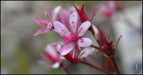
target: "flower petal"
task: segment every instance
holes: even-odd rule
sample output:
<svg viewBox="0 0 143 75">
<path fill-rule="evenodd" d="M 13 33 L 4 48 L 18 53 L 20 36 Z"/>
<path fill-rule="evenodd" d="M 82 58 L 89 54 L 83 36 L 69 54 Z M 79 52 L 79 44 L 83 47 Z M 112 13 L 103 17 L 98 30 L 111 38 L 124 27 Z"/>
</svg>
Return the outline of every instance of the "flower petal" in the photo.
<svg viewBox="0 0 143 75">
<path fill-rule="evenodd" d="M 59 64 L 61 63 L 57 62 L 53 64 L 52 67 L 53 68 L 55 69 L 59 67 L 61 65 Z"/>
<path fill-rule="evenodd" d="M 89 47 L 84 49 L 80 52 L 79 57 L 80 58 L 84 58 L 93 53 L 95 50 L 94 48 Z"/>
<path fill-rule="evenodd" d="M 61 49 L 61 45 L 60 44 L 56 45 L 57 52 L 58 51 Z"/>
<path fill-rule="evenodd" d="M 42 26 L 47 27 L 47 25 L 50 23 L 44 20 L 42 20 L 37 17 L 37 18 L 33 20 L 38 24 Z"/>
<path fill-rule="evenodd" d="M 75 12 L 73 12 L 70 16 L 69 21 L 70 27 L 74 34 L 75 33 L 76 33 L 78 25 L 77 23 L 78 21 L 78 14 Z"/>
<path fill-rule="evenodd" d="M 52 21 L 54 21 L 58 13 L 61 9 L 61 6 L 57 6 L 53 11 L 52 17 Z"/>
<path fill-rule="evenodd" d="M 99 32 L 96 26 L 94 25 L 92 25 L 93 30 L 94 30 L 96 40 L 97 38 L 98 40 L 98 36 Z"/>
<path fill-rule="evenodd" d="M 78 45 L 81 47 L 88 47 L 92 44 L 92 40 L 88 38 L 82 38 L 78 40 Z"/>
<path fill-rule="evenodd" d="M 61 9 L 62 7 L 61 6 L 57 6 L 54 10 L 54 14 L 56 15 Z"/>
<path fill-rule="evenodd" d="M 45 47 L 45 52 L 48 54 L 54 56 L 52 57 L 57 57 L 57 53 L 55 49 L 52 45 L 47 45 L 46 49 Z"/>
<path fill-rule="evenodd" d="M 40 29 L 36 31 L 37 32 L 33 34 L 33 36 L 37 36 L 38 35 L 43 34 L 49 31 L 50 30 L 44 29 Z"/>
<path fill-rule="evenodd" d="M 69 36 L 71 34 L 69 30 L 64 26 L 66 25 L 64 25 L 58 21 L 54 21 L 54 26 L 55 30 L 53 31 L 55 31 L 61 35 L 62 36 Z"/>
<path fill-rule="evenodd" d="M 84 34 L 88 29 L 91 25 L 91 22 L 87 21 L 85 22 L 83 22 L 79 28 L 78 31 L 78 36 L 80 37 L 84 35 Z"/>
<path fill-rule="evenodd" d="M 48 30 L 52 29 L 53 25 L 51 22 L 49 22 L 46 28 L 46 29 L 50 29 Z"/>
<path fill-rule="evenodd" d="M 74 47 L 74 43 L 70 43 L 68 44 L 61 49 L 60 51 L 61 55 L 65 55 L 72 51 L 72 50 L 75 46 Z"/>
</svg>

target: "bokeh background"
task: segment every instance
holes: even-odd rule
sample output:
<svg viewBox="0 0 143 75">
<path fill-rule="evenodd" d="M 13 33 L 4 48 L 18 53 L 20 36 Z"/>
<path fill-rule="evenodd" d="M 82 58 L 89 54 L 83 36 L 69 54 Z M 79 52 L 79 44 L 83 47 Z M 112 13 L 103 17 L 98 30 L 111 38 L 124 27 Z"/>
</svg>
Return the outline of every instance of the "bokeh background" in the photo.
<svg viewBox="0 0 143 75">
<path fill-rule="evenodd" d="M 87 11 L 89 11 L 92 3 L 97 7 L 105 3 L 105 1 L 2 1 L 1 4 L 1 74 L 65 74 L 65 73 L 61 68 L 55 69 L 44 69 L 45 66 L 41 65 L 37 63 L 38 60 L 42 60 L 40 54 L 44 52 L 43 50 L 46 46 L 46 45 L 63 39 L 62 37 L 53 32 L 49 32 L 45 34 L 34 37 L 33 35 L 37 29 L 41 29 L 42 27 L 37 24 L 33 21 L 31 20 L 33 19 L 37 16 L 41 18 L 42 19 L 46 20 L 46 18 L 43 13 L 44 10 L 48 12 L 49 7 L 55 7 L 60 5 L 64 7 L 65 8 L 72 6 L 74 4 L 81 8 L 82 4 L 85 3 Z M 93 22 L 96 26 L 100 26 L 106 29 L 107 32 L 114 41 L 115 45 L 117 40 L 120 35 L 123 35 L 123 37 L 119 43 L 119 44 L 116 51 L 116 59 L 120 69 L 121 73 L 127 74 L 134 73 L 142 73 L 142 1 L 121 1 L 122 3 L 122 11 L 116 11 L 116 17 L 114 20 L 110 20 L 100 21 L 100 13 L 97 13 L 97 15 L 94 19 Z M 76 65 L 72 65 L 68 67 L 69 71 L 73 73 L 74 74 L 88 74 L 103 73 L 101 72 L 93 69 L 82 64 L 78 64 Z M 94 56 L 95 56 L 102 61 L 104 61 L 100 54 L 94 54 Z M 86 32 L 90 34 L 88 34 L 84 35 L 89 37 L 94 40 L 93 37 L 90 32 Z M 94 61 L 91 62 L 94 64 Z"/>
</svg>

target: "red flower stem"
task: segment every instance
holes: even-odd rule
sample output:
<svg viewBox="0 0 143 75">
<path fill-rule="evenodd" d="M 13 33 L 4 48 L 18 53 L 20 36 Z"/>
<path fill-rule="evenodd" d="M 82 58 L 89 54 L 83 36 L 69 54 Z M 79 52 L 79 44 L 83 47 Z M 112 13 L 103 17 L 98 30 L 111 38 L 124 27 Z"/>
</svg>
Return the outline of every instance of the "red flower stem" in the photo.
<svg viewBox="0 0 143 75">
<path fill-rule="evenodd" d="M 92 45 L 89 47 L 93 47 L 100 50 L 102 48 Z"/>
<path fill-rule="evenodd" d="M 112 74 L 112 72 L 105 71 L 105 70 L 91 64 L 92 63 L 81 61 L 82 60 L 78 61 L 83 64 L 87 65 L 95 69 L 105 73 Z"/>
<path fill-rule="evenodd" d="M 62 69 L 68 74 L 71 74 L 68 70 L 67 68 Z M 62 62 L 60 66 L 63 68 L 63 64 Z"/>
<path fill-rule="evenodd" d="M 113 63 L 116 70 L 117 74 L 120 74 L 119 69 L 116 62 L 115 58 L 113 56 L 111 57 L 110 57 Z"/>
</svg>

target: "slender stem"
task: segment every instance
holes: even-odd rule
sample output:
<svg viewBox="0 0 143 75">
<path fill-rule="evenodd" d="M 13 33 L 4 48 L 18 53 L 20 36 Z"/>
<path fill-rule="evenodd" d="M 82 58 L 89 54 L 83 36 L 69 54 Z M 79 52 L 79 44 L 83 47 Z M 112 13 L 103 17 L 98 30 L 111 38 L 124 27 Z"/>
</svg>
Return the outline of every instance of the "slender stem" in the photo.
<svg viewBox="0 0 143 75">
<path fill-rule="evenodd" d="M 80 63 L 85 64 L 95 69 L 105 73 L 112 74 L 112 72 L 109 72 L 105 70 L 95 66 L 88 62 L 80 61 L 79 60 Z"/>
<path fill-rule="evenodd" d="M 89 46 L 92 47 L 93 47 L 100 50 L 101 48 L 94 45 Z"/>
<path fill-rule="evenodd" d="M 68 70 L 67 68 L 62 69 L 68 74 L 71 74 Z M 61 67 L 63 68 L 63 63 L 61 63 Z"/>
<path fill-rule="evenodd" d="M 120 74 L 118 66 L 114 57 L 112 57 L 114 56 L 110 57 L 113 63 L 117 73 Z"/>
</svg>

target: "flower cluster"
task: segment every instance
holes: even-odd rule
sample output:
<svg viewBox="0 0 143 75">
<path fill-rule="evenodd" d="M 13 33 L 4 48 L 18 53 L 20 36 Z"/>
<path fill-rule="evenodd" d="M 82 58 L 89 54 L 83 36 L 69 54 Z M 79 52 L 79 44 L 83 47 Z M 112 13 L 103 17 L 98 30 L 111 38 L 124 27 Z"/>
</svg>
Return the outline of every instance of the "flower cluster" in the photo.
<svg viewBox="0 0 143 75">
<path fill-rule="evenodd" d="M 92 53 L 95 49 L 89 47 L 92 45 L 92 41 L 91 39 L 87 37 L 83 37 L 85 33 L 91 26 L 91 22 L 87 20 L 88 21 L 82 22 L 79 21 L 83 19 L 79 17 L 79 15 L 76 10 L 77 8 L 72 7 L 67 10 L 64 9 L 60 6 L 58 6 L 54 9 L 50 8 L 49 11 L 49 15 L 44 11 L 45 16 L 47 17 L 48 21 L 42 20 L 37 17 L 37 18 L 33 20 L 38 24 L 44 27 L 46 29 L 42 29 L 35 31 L 37 32 L 33 35 L 35 36 L 46 33 L 47 32 L 51 30 L 57 33 L 63 37 L 64 39 L 64 41 L 60 41 L 47 46 L 45 50 L 45 53 L 46 51 L 47 55 L 42 55 L 44 58 L 49 59 L 54 63 L 53 68 L 59 66 L 59 63 L 61 63 L 62 59 L 58 57 L 64 57 L 72 63 L 77 63 L 80 58 L 83 58 L 87 56 L 87 55 Z M 60 45 L 61 48 L 59 49 L 57 49 L 54 47 L 58 45 Z M 59 12 L 63 12 L 66 14 L 61 13 Z M 75 56 L 75 52 L 77 52 L 76 54 Z M 84 15 L 86 16 L 85 12 Z"/>
<path fill-rule="evenodd" d="M 101 53 L 102 52 L 108 56 L 114 55 L 115 51 L 115 48 L 113 44 L 113 41 L 107 41 L 105 34 L 101 29 L 96 27 L 92 22 L 93 19 L 96 14 L 101 7 L 97 8 L 93 8 L 93 4 L 91 7 L 90 16 L 86 14 L 85 5 L 84 3 L 81 9 L 81 10 L 76 7 L 76 5 L 74 5 L 68 9 L 67 10 L 65 9 L 61 6 L 57 6 L 55 9 L 51 8 L 50 7 L 49 12 L 48 14 L 45 10 L 44 13 L 47 19 L 47 21 L 41 19 L 37 17 L 34 21 L 41 26 L 45 27 L 43 28 L 45 29 L 40 29 L 36 31 L 37 32 L 32 35 L 34 36 L 38 36 L 36 35 L 44 34 L 51 30 L 57 33 L 64 38 L 64 40 L 53 43 L 47 46 L 45 49 L 46 54 L 42 54 L 42 57 L 51 61 L 54 64 L 50 64 L 44 61 L 39 61 L 40 64 L 47 64 L 49 65 L 45 68 L 57 68 L 60 66 L 64 68 L 68 66 L 63 64 L 65 63 L 63 62 L 68 61 L 72 64 L 76 64 L 80 62 L 87 64 L 92 67 L 94 67 L 86 61 L 86 59 L 84 58 L 88 56 L 97 51 L 94 49 L 98 49 Z M 99 46 L 99 47 L 94 46 L 92 40 L 88 37 L 84 37 L 84 35 L 88 30 L 92 32 L 95 37 L 95 40 L 98 42 Z M 104 14 L 108 15 L 108 12 L 103 11 L 103 8 L 105 8 L 105 6 L 103 6 L 102 10 Z M 107 73 L 108 72 L 98 68 L 96 68 L 103 71 Z M 109 6 L 109 7 L 113 7 L 111 3 Z M 80 60 L 82 60 L 83 58 L 84 62 Z M 113 11 L 112 13 L 114 13 L 114 8 Z"/>
</svg>

